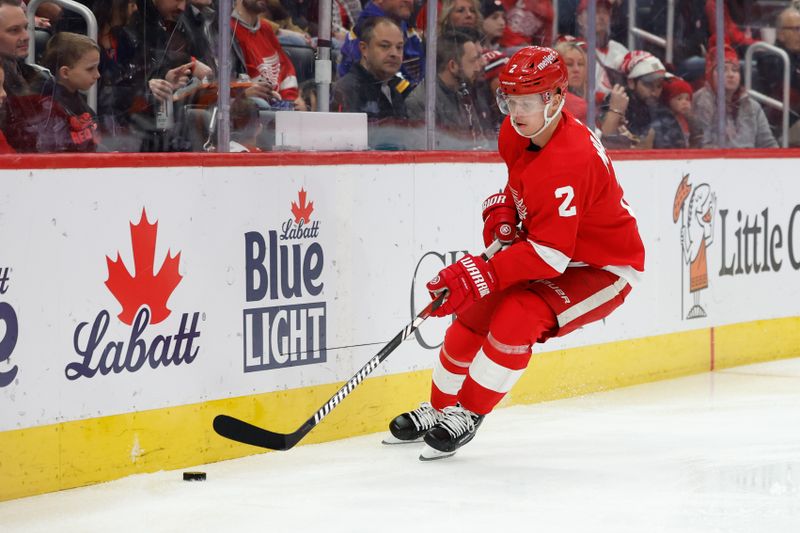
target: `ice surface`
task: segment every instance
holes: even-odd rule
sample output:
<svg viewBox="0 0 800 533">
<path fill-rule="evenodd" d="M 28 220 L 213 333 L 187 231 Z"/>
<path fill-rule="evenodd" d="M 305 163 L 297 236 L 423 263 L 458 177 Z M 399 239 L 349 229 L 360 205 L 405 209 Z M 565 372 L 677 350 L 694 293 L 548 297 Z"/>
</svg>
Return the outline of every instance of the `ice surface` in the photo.
<svg viewBox="0 0 800 533">
<path fill-rule="evenodd" d="M 418 461 L 420 445 L 384 446 L 379 434 L 190 468 L 208 472 L 208 482 L 183 482 L 179 471 L 142 475 L 91 487 L 0 503 L 0 532 L 185 532 L 262 531 L 389 532 L 398 531 L 517 532 L 787 532 L 800 531 L 800 358 L 744 367 L 553 402 L 498 410 L 486 419 L 474 440 L 451 459 L 425 463 Z"/>
</svg>

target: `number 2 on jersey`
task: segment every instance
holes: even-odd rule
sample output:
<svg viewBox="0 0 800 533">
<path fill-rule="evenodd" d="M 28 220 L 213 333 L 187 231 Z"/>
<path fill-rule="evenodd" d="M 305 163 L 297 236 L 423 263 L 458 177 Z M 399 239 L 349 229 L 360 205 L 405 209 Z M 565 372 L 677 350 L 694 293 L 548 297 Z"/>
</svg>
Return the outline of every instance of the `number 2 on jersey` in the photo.
<svg viewBox="0 0 800 533">
<path fill-rule="evenodd" d="M 565 187 L 560 187 L 555 190 L 555 198 L 564 198 L 558 210 L 560 217 L 568 217 L 575 216 L 577 212 L 576 207 L 571 204 L 574 197 L 574 190 L 572 186 L 563 186 Z"/>
</svg>

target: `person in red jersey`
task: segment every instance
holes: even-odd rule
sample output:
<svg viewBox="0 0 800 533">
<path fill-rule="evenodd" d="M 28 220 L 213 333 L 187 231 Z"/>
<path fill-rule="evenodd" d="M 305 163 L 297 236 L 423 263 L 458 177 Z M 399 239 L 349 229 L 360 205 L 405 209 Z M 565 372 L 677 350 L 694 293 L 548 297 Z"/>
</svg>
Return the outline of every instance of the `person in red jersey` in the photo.
<svg viewBox="0 0 800 533">
<path fill-rule="evenodd" d="M 560 336 L 605 317 L 620 306 L 644 270 L 645 251 L 634 214 L 626 201 L 612 164 L 602 145 L 589 129 L 562 108 L 568 85 L 568 75 L 564 60 L 553 49 L 531 46 L 519 50 L 502 69 L 497 97 L 499 107 L 507 116 L 500 130 L 499 151 L 508 168 L 508 183 L 503 192 L 491 196 L 483 203 L 484 239 L 487 246 L 496 239 L 512 243 L 488 260 L 468 254 L 441 272 L 426 285 L 432 297 L 447 296 L 433 316 L 457 315 L 447 332 L 433 372 L 430 403 L 396 417 L 390 424 L 391 435 L 384 443 L 426 442 L 420 460 L 446 458 L 472 439 L 480 424 L 518 380 L 529 363 L 533 345 Z"/>
</svg>

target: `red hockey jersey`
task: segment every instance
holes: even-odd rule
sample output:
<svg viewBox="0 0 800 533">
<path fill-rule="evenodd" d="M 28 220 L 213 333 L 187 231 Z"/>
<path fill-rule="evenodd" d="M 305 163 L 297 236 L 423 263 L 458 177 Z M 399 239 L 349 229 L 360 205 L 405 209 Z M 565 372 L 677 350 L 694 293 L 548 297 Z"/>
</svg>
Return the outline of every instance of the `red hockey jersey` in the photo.
<svg viewBox="0 0 800 533">
<path fill-rule="evenodd" d="M 501 289 L 523 280 L 555 278 L 569 266 L 591 266 L 607 270 L 623 277 L 630 283 L 635 283 L 644 269 L 645 251 L 632 210 L 623 197 L 623 191 L 616 178 L 612 164 L 603 146 L 589 129 L 567 112 L 562 112 L 562 118 L 549 142 L 536 151 L 529 140 L 517 134 L 507 117 L 502 125 L 499 138 L 499 151 L 508 168 L 509 176 L 506 193 L 512 196 L 528 240 L 515 244 L 491 258 Z"/>
<path fill-rule="evenodd" d="M 268 23 L 260 21 L 256 28 L 250 28 L 240 20 L 234 18 L 231 22 L 231 27 L 243 53 L 248 75 L 251 79 L 264 78 L 272 84 L 283 100 L 294 101 L 299 94 L 295 68 L 289 58 L 285 53 L 273 31 Z"/>
</svg>

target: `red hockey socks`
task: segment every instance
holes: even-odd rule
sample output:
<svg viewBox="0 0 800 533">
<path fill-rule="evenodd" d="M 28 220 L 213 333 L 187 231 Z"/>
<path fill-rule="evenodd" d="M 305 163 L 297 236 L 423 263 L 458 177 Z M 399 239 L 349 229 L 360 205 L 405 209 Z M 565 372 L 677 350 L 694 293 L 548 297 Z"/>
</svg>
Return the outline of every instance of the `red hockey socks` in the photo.
<svg viewBox="0 0 800 533">
<path fill-rule="evenodd" d="M 457 399 L 463 407 L 478 414 L 484 415 L 490 412 L 502 399 L 518 380 L 526 369 L 531 356 L 531 348 L 530 344 L 520 345 L 506 345 L 496 340 L 490 333 L 469 369 L 469 374 L 462 387 Z"/>
<path fill-rule="evenodd" d="M 457 396 L 467 375 L 470 366 L 484 339 L 482 335 L 477 334 L 465 327 L 460 321 L 456 320 L 447 330 L 442 348 L 440 349 L 438 361 L 434 365 L 431 393 L 431 405 L 439 411 L 445 407 L 455 405 Z"/>
</svg>

